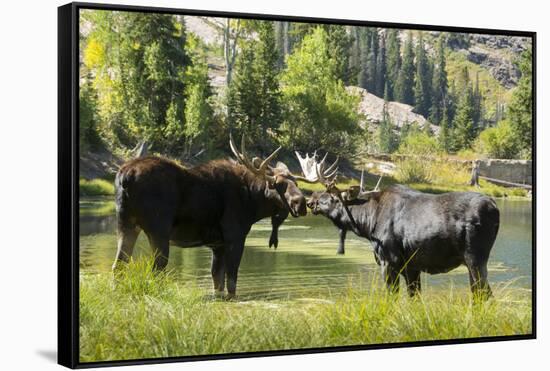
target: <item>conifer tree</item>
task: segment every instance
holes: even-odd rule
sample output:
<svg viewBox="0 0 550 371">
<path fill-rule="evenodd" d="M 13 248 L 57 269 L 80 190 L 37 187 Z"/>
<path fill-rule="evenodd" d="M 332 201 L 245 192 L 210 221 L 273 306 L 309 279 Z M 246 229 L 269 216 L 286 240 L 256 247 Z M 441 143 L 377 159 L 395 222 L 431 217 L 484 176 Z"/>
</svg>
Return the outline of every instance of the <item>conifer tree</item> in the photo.
<svg viewBox="0 0 550 371">
<path fill-rule="evenodd" d="M 456 108 L 459 96 L 456 84 L 456 80 L 452 80 L 449 87 L 447 97 L 443 102 L 446 112 L 446 118 L 451 126 L 456 112 Z"/>
<path fill-rule="evenodd" d="M 358 76 L 358 82 L 359 86 L 370 91 L 368 92 L 381 96 L 383 93 L 383 85 L 377 93 L 376 79 L 377 71 L 377 58 L 379 46 L 378 28 L 360 28 L 360 68 Z"/>
<path fill-rule="evenodd" d="M 412 105 L 414 105 L 414 77 L 415 71 L 414 60 L 413 39 L 412 32 L 409 31 L 406 43 L 405 43 L 401 66 L 395 90 L 395 98 L 400 102 Z"/>
<path fill-rule="evenodd" d="M 370 34 L 369 29 L 365 28 L 361 28 L 359 31 L 359 43 L 358 41 L 360 51 L 358 80 L 358 84 L 360 87 L 368 90 L 369 81 L 367 68 L 370 51 Z"/>
<path fill-rule="evenodd" d="M 228 96 L 228 120 L 231 126 L 247 136 L 251 140 L 263 151 L 267 151 L 268 144 L 268 138 L 265 133 L 270 128 L 278 128 L 282 120 L 281 105 L 281 94 L 279 88 L 278 71 L 277 67 L 278 61 L 278 55 L 273 22 L 263 21 L 257 25 L 258 41 L 249 41 L 243 44 L 242 50 L 239 56 Z"/>
<path fill-rule="evenodd" d="M 375 46 L 377 42 L 377 37 L 371 34 L 370 41 L 370 46 L 367 61 L 366 67 L 367 75 L 367 90 L 371 93 L 376 94 L 376 61 L 377 59 Z"/>
<path fill-rule="evenodd" d="M 349 52 L 349 64 L 348 71 L 349 75 L 348 82 L 349 85 L 359 85 L 358 80 L 361 62 L 360 63 L 361 57 L 360 32 L 360 26 L 352 26 L 350 30 L 351 36 L 351 46 Z"/>
<path fill-rule="evenodd" d="M 387 78 L 386 73 L 386 52 L 385 37 L 383 34 L 380 38 L 380 43 L 377 56 L 376 63 L 375 86 L 375 94 L 380 97 L 385 95 L 386 82 Z"/>
<path fill-rule="evenodd" d="M 175 111 L 180 126 L 184 126 L 183 113 L 185 104 L 184 93 L 186 82 L 183 77 L 185 68 L 191 63 L 185 49 L 186 34 L 184 25 L 177 23 L 174 16 L 165 14 L 148 14 L 129 12 L 94 12 L 87 15 L 95 25 L 89 36 L 90 40 L 84 52 L 84 62 L 96 72 L 95 84 L 100 95 L 99 100 L 101 121 L 109 123 L 108 143 L 133 146 L 137 141 L 146 139 L 159 149 L 167 149 L 174 140 L 164 137 L 167 113 L 172 105 L 171 114 Z M 103 56 L 100 58 L 89 58 L 93 47 Z M 116 33 L 113 29 L 112 25 L 116 25 Z"/>
<path fill-rule="evenodd" d="M 483 105 L 483 98 L 482 94 L 480 90 L 479 81 L 479 73 L 480 72 L 476 73 L 476 78 L 473 93 L 473 100 L 474 104 L 473 111 L 474 124 L 477 129 L 481 129 L 483 126 L 482 118 L 483 120 L 483 111 L 482 113 L 483 108 L 482 103 Z"/>
<path fill-rule="evenodd" d="M 387 72 L 388 92 L 388 100 L 391 101 L 396 99 L 395 92 L 396 87 L 400 69 L 401 65 L 401 46 L 398 34 L 399 31 L 395 29 L 390 29 L 387 33 L 387 45 L 386 68 Z"/>
<path fill-rule="evenodd" d="M 422 33 L 419 32 L 416 49 L 416 62 L 415 85 L 414 92 L 415 108 L 416 112 L 427 117 L 431 106 L 431 98 L 432 94 L 431 83 L 432 78 L 430 72 L 430 67 L 425 48 Z"/>
<path fill-rule="evenodd" d="M 258 124 L 259 108 L 256 102 L 259 83 L 256 79 L 257 75 L 254 72 L 254 59 L 253 40 L 242 44 L 241 50 L 237 58 L 234 72 L 229 89 L 227 106 L 228 114 L 228 121 L 230 129 L 236 129 L 240 135 L 245 135 L 249 138 L 254 141 L 259 137 Z"/>
<path fill-rule="evenodd" d="M 532 132 L 532 70 L 533 60 L 532 49 L 527 49 L 521 56 L 517 64 L 522 74 L 517 87 L 513 93 L 507 113 L 515 135 L 519 139 L 520 155 L 525 158 L 531 158 L 533 133 Z"/>
<path fill-rule="evenodd" d="M 446 106 L 444 105 L 442 110 L 440 123 L 438 124 L 440 125 L 439 140 L 441 148 L 447 153 L 450 149 L 450 130 L 448 116 Z"/>
<path fill-rule="evenodd" d="M 463 93 L 459 101 L 453 123 L 453 149 L 456 151 L 470 147 L 476 135 L 476 129 L 474 119 L 474 95 L 471 86 L 468 86 Z"/>
<path fill-rule="evenodd" d="M 261 127 L 262 133 L 259 144 L 263 151 L 267 151 L 270 144 L 266 142 L 268 138 L 265 134 L 268 128 L 278 128 L 282 120 L 281 113 L 281 94 L 279 88 L 278 66 L 279 57 L 279 53 L 277 52 L 274 28 L 272 22 L 265 21 L 258 24 L 258 42 L 254 59 L 254 71 L 255 77 L 252 79 L 257 82 L 257 97 L 256 102 L 257 106 L 258 120 L 257 124 Z"/>
<path fill-rule="evenodd" d="M 383 112 L 383 116 L 382 120 L 379 125 L 377 132 L 377 139 L 379 152 L 384 153 L 393 153 L 398 146 L 397 138 L 393 130 L 393 123 L 390 116 L 388 111 L 387 102 L 384 102 Z"/>
<path fill-rule="evenodd" d="M 275 34 L 276 46 L 279 58 L 278 59 L 278 69 L 282 69 L 284 65 L 285 51 L 285 27 L 283 21 L 276 21 L 274 24 L 274 30 Z"/>
<path fill-rule="evenodd" d="M 336 25 L 325 25 L 324 28 L 327 33 L 327 41 L 329 46 L 328 50 L 329 56 L 335 60 L 336 64 L 336 71 L 338 78 L 342 80 L 345 84 L 349 84 L 351 78 L 351 74 L 349 68 L 349 50 L 351 46 L 352 38 L 348 34 L 344 26 Z"/>
<path fill-rule="evenodd" d="M 436 45 L 436 51 L 432 84 L 432 88 L 433 92 L 432 97 L 432 102 L 430 110 L 430 121 L 434 124 L 439 125 L 443 118 L 443 112 L 445 105 L 445 101 L 447 98 L 447 81 L 446 64 L 444 47 L 445 43 L 443 34 L 441 34 L 438 39 Z"/>
</svg>

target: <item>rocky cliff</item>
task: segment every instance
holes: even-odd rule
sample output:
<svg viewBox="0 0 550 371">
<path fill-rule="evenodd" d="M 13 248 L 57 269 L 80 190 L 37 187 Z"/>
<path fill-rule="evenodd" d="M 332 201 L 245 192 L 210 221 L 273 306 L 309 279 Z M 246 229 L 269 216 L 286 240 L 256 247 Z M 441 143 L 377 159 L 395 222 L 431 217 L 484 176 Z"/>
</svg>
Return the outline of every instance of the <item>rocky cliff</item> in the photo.
<svg viewBox="0 0 550 371">
<path fill-rule="evenodd" d="M 510 89 L 516 86 L 521 74 L 515 63 L 514 59 L 531 45 L 531 39 L 520 37 L 475 34 L 470 35 L 470 47 L 463 49 L 459 49 L 459 52 L 465 54 L 468 60 L 483 67 L 489 71 L 493 77 L 503 85 L 506 89 Z"/>
<path fill-rule="evenodd" d="M 359 105 L 359 112 L 366 117 L 366 121 L 361 122 L 361 126 L 364 128 L 366 123 L 377 125 L 383 120 L 383 112 L 385 103 L 383 99 L 375 95 L 370 93 L 366 90 L 358 87 L 349 87 L 347 88 L 351 93 L 359 95 L 361 99 Z M 439 131 L 439 127 L 429 123 L 424 116 L 413 112 L 414 107 L 403 103 L 395 102 L 387 102 L 387 112 L 393 124 L 400 128 L 404 125 L 409 124 L 416 123 L 422 128 L 429 124 L 432 132 L 438 135 Z"/>
</svg>

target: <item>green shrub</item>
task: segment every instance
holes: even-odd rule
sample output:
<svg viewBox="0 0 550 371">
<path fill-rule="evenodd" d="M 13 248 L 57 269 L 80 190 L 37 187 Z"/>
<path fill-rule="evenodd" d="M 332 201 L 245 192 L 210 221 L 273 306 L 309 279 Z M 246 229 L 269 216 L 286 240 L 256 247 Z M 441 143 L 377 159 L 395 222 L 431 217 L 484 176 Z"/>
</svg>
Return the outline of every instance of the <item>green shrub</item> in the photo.
<svg viewBox="0 0 550 371">
<path fill-rule="evenodd" d="M 510 190 L 510 195 L 517 197 L 526 197 L 527 195 L 527 191 L 526 189 L 518 188 L 514 188 Z"/>
<path fill-rule="evenodd" d="M 398 161 L 395 176 L 398 181 L 402 183 L 430 183 L 433 179 L 433 173 L 432 171 L 433 167 L 431 161 L 418 157 L 413 157 Z"/>
<path fill-rule="evenodd" d="M 431 156 L 438 156 L 442 154 L 442 150 L 438 141 L 436 137 L 423 132 L 414 131 L 410 133 L 403 139 L 398 148 L 397 153 L 402 154 L 408 155 Z"/>
<path fill-rule="evenodd" d="M 490 192 L 493 197 L 498 197 L 496 198 L 502 197 L 506 194 L 505 193 L 498 189 L 492 189 Z"/>
<path fill-rule="evenodd" d="M 401 143 L 397 151 L 397 154 L 408 155 L 397 163 L 397 168 L 396 177 L 399 182 L 406 183 L 431 183 L 434 177 L 435 165 L 438 156 L 442 154 L 441 148 L 436 138 L 425 133 L 415 131 L 408 134 Z"/>
<path fill-rule="evenodd" d="M 289 148 L 299 148 L 304 151 L 310 151 L 319 148 L 342 155 L 349 154 L 356 142 L 356 137 L 360 132 L 358 106 L 360 99 L 358 93 L 349 92 L 336 74 L 337 68 L 335 59 L 330 57 L 330 47 L 327 33 L 322 27 L 318 27 L 305 37 L 300 45 L 286 60 L 286 69 L 281 73 L 282 99 L 285 109 L 284 120 L 280 128 L 280 144 Z"/>
<path fill-rule="evenodd" d="M 103 179 L 97 179 L 89 180 L 81 178 L 79 184 L 80 196 L 95 196 L 110 195 L 114 195 L 115 189 L 113 183 Z"/>
<path fill-rule="evenodd" d="M 475 160 L 479 159 L 484 156 L 470 148 L 466 148 L 461 150 L 456 153 L 456 157 L 465 160 Z"/>
<path fill-rule="evenodd" d="M 498 123 L 497 126 L 488 128 L 481 132 L 475 144 L 478 152 L 485 154 L 492 158 L 499 158 L 508 159 L 516 157 L 518 153 L 518 146 L 517 137 L 514 133 L 512 126 L 508 120 L 503 120 Z"/>
</svg>

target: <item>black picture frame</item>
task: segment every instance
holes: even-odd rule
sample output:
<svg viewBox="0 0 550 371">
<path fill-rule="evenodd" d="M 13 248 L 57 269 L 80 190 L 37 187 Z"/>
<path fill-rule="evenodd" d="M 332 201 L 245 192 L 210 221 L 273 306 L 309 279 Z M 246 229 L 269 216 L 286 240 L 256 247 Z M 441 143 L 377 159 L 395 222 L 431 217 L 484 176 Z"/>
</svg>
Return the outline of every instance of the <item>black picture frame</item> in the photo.
<svg viewBox="0 0 550 371">
<path fill-rule="evenodd" d="M 321 18 L 199 10 L 74 2 L 58 7 L 58 273 L 58 363 L 69 368 L 81 368 L 207 360 L 299 354 L 439 345 L 536 339 L 537 330 L 536 295 L 536 192 L 536 54 L 536 32 L 508 30 L 378 22 L 357 20 Z M 78 184 L 79 164 L 79 59 L 79 13 L 81 9 L 115 10 L 148 13 L 162 13 L 252 19 L 363 26 L 450 32 L 490 34 L 526 37 L 532 39 L 533 73 L 532 85 L 533 125 L 532 208 L 533 214 L 532 233 L 533 237 L 532 266 L 532 333 L 525 335 L 502 336 L 380 344 L 345 346 L 326 348 L 316 348 L 192 356 L 81 363 L 79 359 L 79 192 Z"/>
</svg>

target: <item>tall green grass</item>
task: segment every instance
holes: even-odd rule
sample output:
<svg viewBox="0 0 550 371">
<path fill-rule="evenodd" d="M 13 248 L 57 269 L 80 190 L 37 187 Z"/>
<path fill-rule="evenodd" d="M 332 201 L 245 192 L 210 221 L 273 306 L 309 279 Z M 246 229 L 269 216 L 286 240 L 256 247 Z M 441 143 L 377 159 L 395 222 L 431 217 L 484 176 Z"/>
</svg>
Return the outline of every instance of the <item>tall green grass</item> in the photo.
<svg viewBox="0 0 550 371">
<path fill-rule="evenodd" d="M 152 274 L 150 260 L 138 260 L 119 272 L 115 278 L 110 274 L 80 274 L 80 361 L 95 361 L 227 353 L 364 344 L 522 334 L 531 333 L 531 303 L 528 294 L 518 289 L 495 287 L 494 298 L 483 304 L 473 304 L 466 289 L 431 290 L 414 299 L 409 299 L 406 294 L 388 295 L 377 281 L 366 283 L 362 290 L 350 289 L 343 295 L 312 298 L 308 300 L 269 300 L 261 297 L 245 301 L 227 301 L 216 299 L 207 291 L 185 282 L 169 273 Z"/>
</svg>

